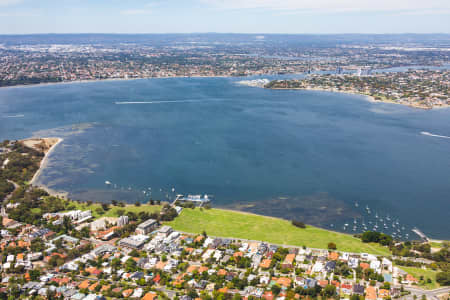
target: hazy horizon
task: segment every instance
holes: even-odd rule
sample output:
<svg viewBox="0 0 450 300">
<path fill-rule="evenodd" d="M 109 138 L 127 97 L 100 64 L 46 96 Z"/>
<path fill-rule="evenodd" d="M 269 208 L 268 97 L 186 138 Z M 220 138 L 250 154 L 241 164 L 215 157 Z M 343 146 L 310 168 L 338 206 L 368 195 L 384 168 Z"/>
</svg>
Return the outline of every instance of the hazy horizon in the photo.
<svg viewBox="0 0 450 300">
<path fill-rule="evenodd" d="M 30 33 L 0 33 L 0 36 L 15 36 L 38 35 L 206 35 L 210 34 L 225 35 L 290 35 L 314 35 L 321 36 L 358 35 L 380 35 L 378 36 L 387 35 L 450 35 L 450 32 L 447 33 L 443 32 L 434 32 L 424 33 L 412 32 L 408 32 L 388 33 L 390 32 L 378 33 L 369 32 L 361 33 L 352 32 L 332 33 L 306 33 L 294 33 L 276 32 L 272 33 L 264 32 L 140 32 L 142 33 L 134 32 L 33 32 Z"/>
<path fill-rule="evenodd" d="M 450 2 L 439 0 L 421 1 L 417 0 L 381 1 L 362 1 L 350 0 L 342 1 L 320 0 L 315 1 L 299 0 L 189 0 L 185 1 L 173 0 L 151 0 L 147 1 L 137 0 L 124 1 L 112 0 L 108 1 L 70 0 L 57 1 L 51 0 L 0 0 L 0 34 L 37 34 L 54 33 L 58 34 L 85 33 L 136 34 L 204 33 L 299 34 L 391 34 L 414 33 L 423 34 L 450 33 Z"/>
</svg>

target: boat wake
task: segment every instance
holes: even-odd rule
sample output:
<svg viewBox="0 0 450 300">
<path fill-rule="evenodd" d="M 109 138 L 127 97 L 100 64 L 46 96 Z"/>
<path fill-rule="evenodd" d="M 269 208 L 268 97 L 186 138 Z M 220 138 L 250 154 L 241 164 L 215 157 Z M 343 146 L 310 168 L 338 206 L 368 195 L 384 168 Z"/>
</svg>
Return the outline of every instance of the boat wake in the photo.
<svg viewBox="0 0 450 300">
<path fill-rule="evenodd" d="M 441 138 L 450 139 L 450 136 L 446 136 L 433 134 L 429 132 L 423 131 L 422 130 L 421 134 L 424 135 L 428 136 Z"/>
<path fill-rule="evenodd" d="M 211 102 L 215 100 L 195 100 L 191 99 L 189 100 L 178 100 L 158 101 L 131 101 L 119 102 L 115 102 L 115 104 L 120 105 L 139 104 L 159 104 L 178 103 L 184 103 L 203 102 Z"/>
<path fill-rule="evenodd" d="M 2 116 L 5 118 L 21 118 L 25 116 L 23 114 L 19 114 L 17 115 L 8 115 Z"/>
</svg>

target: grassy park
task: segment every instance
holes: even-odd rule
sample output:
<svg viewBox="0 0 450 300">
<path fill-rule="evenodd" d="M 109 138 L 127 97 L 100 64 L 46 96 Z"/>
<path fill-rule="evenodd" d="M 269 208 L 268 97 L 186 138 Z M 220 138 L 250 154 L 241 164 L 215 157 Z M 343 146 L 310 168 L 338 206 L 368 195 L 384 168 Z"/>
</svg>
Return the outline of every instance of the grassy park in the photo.
<svg viewBox="0 0 450 300">
<path fill-rule="evenodd" d="M 435 289 L 439 287 L 439 285 L 436 281 L 436 277 L 437 271 L 426 269 L 412 267 L 408 267 L 400 266 L 401 269 L 415 277 L 415 278 L 419 280 L 418 286 L 427 289 Z M 432 282 L 430 283 L 427 282 L 427 279 L 431 279 Z M 423 277 L 423 280 L 421 280 L 421 277 Z"/>
<path fill-rule="evenodd" d="M 115 206 L 110 204 L 108 210 L 104 211 L 104 213 L 100 213 L 102 208 L 101 204 L 97 203 L 88 204 L 82 202 L 72 201 L 67 207 L 72 209 L 87 210 L 91 210 L 94 218 L 95 219 L 102 217 L 115 217 L 119 216 L 118 211 L 123 210 L 125 215 L 128 211 L 137 214 L 142 211 L 150 213 L 159 212 L 162 206 L 160 205 L 156 205 L 142 204 L 139 206 L 132 204 L 127 204 L 124 206 Z"/>
<path fill-rule="evenodd" d="M 362 243 L 360 240 L 349 235 L 326 230 L 311 226 L 302 229 L 294 226 L 287 220 L 234 211 L 217 209 L 204 210 L 196 209 L 184 209 L 180 215 L 174 220 L 167 223 L 176 230 L 191 233 L 201 233 L 205 230 L 208 235 L 215 236 L 264 241 L 271 243 L 286 245 L 305 246 L 315 248 L 327 248 L 328 242 L 334 242 L 337 246 L 337 250 L 341 251 L 358 252 L 364 252 L 382 255 L 389 255 L 389 249 L 376 244 Z"/>
</svg>

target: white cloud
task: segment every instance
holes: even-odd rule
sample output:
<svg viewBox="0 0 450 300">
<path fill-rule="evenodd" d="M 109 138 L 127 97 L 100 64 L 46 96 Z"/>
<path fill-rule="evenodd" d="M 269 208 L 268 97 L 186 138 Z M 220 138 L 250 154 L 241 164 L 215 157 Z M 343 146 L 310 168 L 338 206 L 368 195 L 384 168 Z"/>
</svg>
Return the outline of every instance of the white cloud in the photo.
<svg viewBox="0 0 450 300">
<path fill-rule="evenodd" d="M 147 15 L 152 13 L 152 10 L 146 9 L 127 9 L 129 10 L 124 10 L 120 12 L 123 15 Z"/>
<path fill-rule="evenodd" d="M 21 3 L 22 2 L 24 1 L 22 0 L 0 0 L 0 6 L 7 6 Z"/>
<path fill-rule="evenodd" d="M 297 12 L 362 12 L 375 11 L 379 12 L 394 11 L 415 11 L 420 12 L 422 9 L 428 12 L 433 11 L 440 11 L 450 9 L 450 1 L 446 0 L 358 0 L 199 0 L 203 3 L 222 9 L 258 9 Z"/>
</svg>

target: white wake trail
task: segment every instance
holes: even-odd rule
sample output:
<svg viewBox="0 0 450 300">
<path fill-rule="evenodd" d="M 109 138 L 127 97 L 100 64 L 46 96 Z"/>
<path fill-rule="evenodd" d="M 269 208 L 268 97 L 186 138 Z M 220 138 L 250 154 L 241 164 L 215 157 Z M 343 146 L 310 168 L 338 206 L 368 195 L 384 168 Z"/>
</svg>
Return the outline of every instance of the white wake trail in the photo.
<svg viewBox="0 0 450 300">
<path fill-rule="evenodd" d="M 21 118 L 25 116 L 23 114 L 19 114 L 17 115 L 8 115 L 2 116 L 5 118 Z"/>
<path fill-rule="evenodd" d="M 422 131 L 421 134 L 424 135 L 428 136 L 441 138 L 450 139 L 450 136 L 446 136 L 433 134 L 429 132 Z"/>
<path fill-rule="evenodd" d="M 157 104 L 176 103 L 180 103 L 199 102 L 211 102 L 215 100 L 168 100 L 166 101 L 129 101 L 115 102 L 115 104 L 119 105 L 138 104 Z"/>
</svg>

